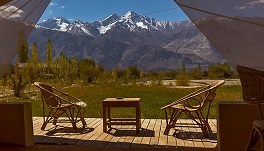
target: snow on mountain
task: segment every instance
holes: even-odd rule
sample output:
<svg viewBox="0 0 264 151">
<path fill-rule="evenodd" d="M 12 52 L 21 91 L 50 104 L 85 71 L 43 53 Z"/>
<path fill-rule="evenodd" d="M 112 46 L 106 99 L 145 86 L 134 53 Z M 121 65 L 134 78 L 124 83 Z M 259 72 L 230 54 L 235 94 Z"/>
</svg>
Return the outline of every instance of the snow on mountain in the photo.
<svg viewBox="0 0 264 151">
<path fill-rule="evenodd" d="M 106 26 L 115 22 L 118 21 L 119 17 L 115 12 L 114 14 L 113 14 L 106 18 L 101 21 L 100 22 L 102 26 Z"/>
<path fill-rule="evenodd" d="M 49 19 L 37 25 L 36 27 L 39 28 L 41 27 L 70 33 L 80 35 L 89 35 L 95 37 L 104 34 L 109 30 L 115 28 L 123 28 L 133 32 L 139 31 L 166 30 L 172 30 L 180 24 L 180 22 L 171 22 L 159 21 L 153 18 L 145 17 L 147 16 L 140 15 L 132 11 L 128 11 L 125 15 L 121 16 L 119 16 L 115 13 L 106 18 L 101 20 L 102 21 L 96 21 L 92 23 L 86 22 L 84 22 L 77 20 L 71 23 L 66 19 L 61 17 Z"/>
<path fill-rule="evenodd" d="M 69 30 L 67 29 L 68 27 L 71 23 L 66 19 L 62 17 L 58 17 L 56 18 L 51 18 L 37 25 L 41 26 L 39 27 L 44 27 L 49 29 L 63 31 L 65 32 Z"/>
</svg>

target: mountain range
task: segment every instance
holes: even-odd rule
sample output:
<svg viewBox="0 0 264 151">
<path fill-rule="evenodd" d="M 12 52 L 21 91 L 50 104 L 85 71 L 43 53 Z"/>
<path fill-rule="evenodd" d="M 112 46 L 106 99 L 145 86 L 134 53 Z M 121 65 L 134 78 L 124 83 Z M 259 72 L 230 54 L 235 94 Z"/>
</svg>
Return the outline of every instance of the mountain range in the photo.
<svg viewBox="0 0 264 151">
<path fill-rule="evenodd" d="M 207 67 L 208 65 L 224 61 L 223 57 L 218 52 L 207 40 L 191 21 L 174 22 L 160 21 L 129 11 L 124 16 L 119 16 L 115 13 L 104 19 L 90 23 L 77 20 L 71 22 L 63 17 L 51 18 L 36 25 L 36 27 L 32 32 L 28 39 L 30 43 L 36 41 L 39 47 L 40 60 L 45 61 L 45 52 L 47 39 L 50 38 L 53 44 L 53 57 L 56 58 L 62 52 L 67 56 L 71 57 L 76 56 L 78 60 L 89 57 L 94 59 L 98 64 L 102 64 L 107 69 L 111 69 L 117 65 L 120 67 L 127 67 L 132 65 L 147 70 L 163 71 L 168 70 L 174 70 L 181 67 L 183 63 L 188 69 L 197 67 L 199 63 L 203 67 Z"/>
</svg>

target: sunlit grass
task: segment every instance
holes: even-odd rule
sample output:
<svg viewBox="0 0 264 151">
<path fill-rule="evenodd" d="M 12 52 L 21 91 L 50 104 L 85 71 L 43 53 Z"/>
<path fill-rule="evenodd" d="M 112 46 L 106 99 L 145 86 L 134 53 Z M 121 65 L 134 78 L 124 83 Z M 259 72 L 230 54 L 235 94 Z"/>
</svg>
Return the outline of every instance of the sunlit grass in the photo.
<svg viewBox="0 0 264 151">
<path fill-rule="evenodd" d="M 87 103 L 87 107 L 85 111 L 85 117 L 89 117 L 102 118 L 102 102 L 105 98 L 112 97 L 137 97 L 141 98 L 140 101 L 142 118 L 160 118 L 164 119 L 165 117 L 164 111 L 159 109 L 162 107 L 196 90 L 197 89 L 184 89 L 170 88 L 160 85 L 138 85 L 134 84 L 130 85 L 114 84 L 97 84 L 99 85 L 78 86 L 63 89 L 70 94 L 79 98 L 83 101 Z M 234 101 L 241 100 L 241 86 L 222 86 L 217 90 L 217 94 L 212 104 L 209 118 L 216 118 L 216 110 L 218 101 Z M 124 116 L 127 117 L 135 117 L 135 109 L 129 108 L 118 108 L 113 110 L 113 116 L 118 117 Z M 31 101 L 32 105 L 32 112 L 33 116 L 42 116 L 42 101 L 39 95 L 36 100 L 28 99 L 27 101 Z M 26 100 L 18 100 L 20 101 L 24 101 Z"/>
</svg>

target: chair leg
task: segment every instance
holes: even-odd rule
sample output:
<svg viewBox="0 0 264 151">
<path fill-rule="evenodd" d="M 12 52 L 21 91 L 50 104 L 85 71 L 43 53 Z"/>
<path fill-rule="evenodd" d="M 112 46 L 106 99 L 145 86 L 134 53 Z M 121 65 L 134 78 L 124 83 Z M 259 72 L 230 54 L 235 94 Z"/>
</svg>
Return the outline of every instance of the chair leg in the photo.
<svg viewBox="0 0 264 151">
<path fill-rule="evenodd" d="M 83 125 L 84 128 L 86 126 L 86 122 L 85 122 L 84 118 L 82 118 L 80 119 Z"/>
<path fill-rule="evenodd" d="M 209 133 L 211 130 L 210 126 L 209 125 L 208 120 L 204 118 L 203 114 L 199 111 L 200 112 L 195 112 L 196 115 L 198 119 L 198 122 L 191 114 L 190 112 L 189 114 L 190 116 L 188 117 L 192 117 L 193 120 L 198 124 L 201 129 L 203 133 L 204 137 L 208 138 L 209 137 Z"/>
<path fill-rule="evenodd" d="M 168 135 L 171 128 L 171 125 L 167 125 L 164 131 L 164 135 Z"/>
<path fill-rule="evenodd" d="M 176 123 L 182 112 L 181 112 L 174 110 L 173 111 L 171 115 L 170 121 L 168 122 L 164 131 L 164 135 L 168 135 L 171 128 L 175 126 Z"/>
<path fill-rule="evenodd" d="M 42 130 L 44 130 L 47 124 L 48 123 L 49 123 L 51 119 L 54 119 L 52 118 L 57 112 L 58 111 L 53 112 L 53 109 L 51 109 L 48 114 L 46 118 L 44 116 L 43 119 L 43 123 L 41 129 Z M 53 114 L 52 115 L 52 113 L 53 113 Z"/>
<path fill-rule="evenodd" d="M 53 125 L 56 125 L 58 118 L 56 115 L 54 118 L 53 116 Z"/>
<path fill-rule="evenodd" d="M 47 122 L 44 122 L 42 125 L 41 130 L 44 130 L 47 124 Z"/>
<path fill-rule="evenodd" d="M 77 130 L 77 127 L 75 122 L 72 122 L 73 129 L 76 130 Z"/>
<path fill-rule="evenodd" d="M 68 118 L 72 124 L 72 127 L 75 131 L 77 129 L 76 122 L 77 124 L 76 120 L 78 119 L 75 119 L 74 114 L 74 109 L 69 109 L 68 112 L 69 110 L 69 115 L 66 111 L 66 116 L 67 114 Z M 77 118 L 77 117 L 76 116 L 76 118 Z"/>
<path fill-rule="evenodd" d="M 86 126 L 86 124 L 83 113 L 81 108 L 79 108 L 78 111 L 77 115 L 79 115 L 79 117 L 83 125 L 84 128 Z"/>
<path fill-rule="evenodd" d="M 251 131 L 251 133 L 249 143 L 246 148 L 246 151 L 249 151 L 253 149 L 260 137 L 261 134 L 262 136 L 261 132 L 259 133 L 257 128 L 255 127 L 253 127 Z M 261 141 L 263 141 L 262 139 Z"/>
<path fill-rule="evenodd" d="M 201 126 L 201 127 L 204 137 L 208 138 L 209 137 L 209 133 L 206 127 L 205 126 Z"/>
<path fill-rule="evenodd" d="M 260 142 L 261 146 L 260 150 L 263 151 L 264 151 L 264 141 L 263 134 L 263 130 L 261 131 L 259 130 L 260 139 L 261 143 Z"/>
</svg>

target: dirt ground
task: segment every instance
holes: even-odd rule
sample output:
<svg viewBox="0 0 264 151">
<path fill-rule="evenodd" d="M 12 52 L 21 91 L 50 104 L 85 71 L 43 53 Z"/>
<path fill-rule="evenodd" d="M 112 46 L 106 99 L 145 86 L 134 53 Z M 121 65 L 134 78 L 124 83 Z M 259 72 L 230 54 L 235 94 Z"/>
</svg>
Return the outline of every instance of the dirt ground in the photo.
<svg viewBox="0 0 264 151">
<path fill-rule="evenodd" d="M 204 86 L 204 85 L 212 83 L 216 81 L 217 80 L 190 80 L 189 86 L 177 86 L 176 84 L 176 80 L 163 80 L 163 85 L 173 88 L 198 88 Z M 225 79 L 225 81 L 224 85 L 241 85 L 240 80 L 238 79 Z"/>
</svg>

